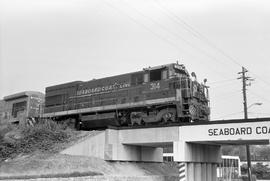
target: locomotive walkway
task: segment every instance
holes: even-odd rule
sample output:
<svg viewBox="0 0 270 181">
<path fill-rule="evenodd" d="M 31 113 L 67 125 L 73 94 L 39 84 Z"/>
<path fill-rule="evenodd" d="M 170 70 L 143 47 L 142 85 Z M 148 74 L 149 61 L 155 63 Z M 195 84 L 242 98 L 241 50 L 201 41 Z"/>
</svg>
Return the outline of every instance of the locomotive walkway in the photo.
<svg viewBox="0 0 270 181">
<path fill-rule="evenodd" d="M 212 181 L 216 180 L 216 165 L 221 161 L 220 146 L 224 144 L 232 144 L 236 145 L 251 144 L 257 145 L 264 144 L 269 144 L 270 134 L 270 118 L 261 118 L 259 119 L 214 121 L 199 123 L 190 123 L 166 126 L 127 128 L 118 128 L 112 127 L 101 133 L 73 146 L 62 152 L 66 154 L 95 156 L 110 161 L 140 161 L 163 162 L 163 147 L 168 146 L 173 146 L 173 153 L 174 161 L 179 162 L 180 167 L 180 180 L 195 181 Z"/>
</svg>

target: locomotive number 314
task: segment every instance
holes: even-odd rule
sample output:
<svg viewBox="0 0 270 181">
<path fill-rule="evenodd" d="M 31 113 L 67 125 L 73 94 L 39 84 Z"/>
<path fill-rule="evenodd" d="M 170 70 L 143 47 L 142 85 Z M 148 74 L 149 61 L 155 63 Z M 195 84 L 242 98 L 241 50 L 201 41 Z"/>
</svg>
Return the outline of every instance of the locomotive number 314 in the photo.
<svg viewBox="0 0 270 181">
<path fill-rule="evenodd" d="M 150 86 L 150 90 L 155 90 L 160 89 L 160 83 L 158 82 L 154 83 L 151 83 Z"/>
</svg>

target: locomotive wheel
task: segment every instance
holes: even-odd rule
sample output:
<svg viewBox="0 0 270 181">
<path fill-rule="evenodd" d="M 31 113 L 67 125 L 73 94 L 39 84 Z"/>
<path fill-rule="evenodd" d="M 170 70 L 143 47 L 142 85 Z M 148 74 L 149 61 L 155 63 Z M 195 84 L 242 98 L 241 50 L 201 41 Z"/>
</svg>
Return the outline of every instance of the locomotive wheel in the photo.
<svg viewBox="0 0 270 181">
<path fill-rule="evenodd" d="M 118 118 L 118 122 L 120 126 L 127 126 L 131 124 L 130 119 L 129 120 L 130 114 L 127 112 L 123 113 L 119 113 L 121 114 Z"/>
<path fill-rule="evenodd" d="M 77 130 L 81 130 L 82 129 L 82 125 L 81 121 L 77 120 L 75 122 L 75 129 Z"/>
<path fill-rule="evenodd" d="M 141 125 L 146 125 L 145 121 L 143 120 L 141 120 L 140 124 L 141 122 Z"/>
<path fill-rule="evenodd" d="M 132 112 L 130 115 L 131 125 L 133 126 L 137 125 L 141 125 L 142 123 L 142 117 L 141 112 Z"/>
<path fill-rule="evenodd" d="M 191 118 L 189 117 L 184 117 L 183 119 L 182 117 L 182 122 L 191 122 Z"/>
<path fill-rule="evenodd" d="M 165 123 L 175 122 L 176 118 L 175 120 L 176 116 L 176 110 L 173 108 L 167 108 L 169 109 L 165 109 L 161 111 L 162 115 L 161 116 L 161 122 L 167 124 Z"/>
<path fill-rule="evenodd" d="M 130 125 L 134 126 L 138 126 L 139 124 L 136 122 L 134 122 Z"/>
<path fill-rule="evenodd" d="M 120 126 L 124 126 L 128 124 L 127 123 L 126 117 L 121 117 L 123 118 L 119 118 L 118 121 Z"/>
<path fill-rule="evenodd" d="M 175 118 L 174 120 L 174 114 L 167 112 L 169 113 L 165 113 L 162 117 L 163 122 L 166 123 L 170 122 L 174 122 Z"/>
</svg>

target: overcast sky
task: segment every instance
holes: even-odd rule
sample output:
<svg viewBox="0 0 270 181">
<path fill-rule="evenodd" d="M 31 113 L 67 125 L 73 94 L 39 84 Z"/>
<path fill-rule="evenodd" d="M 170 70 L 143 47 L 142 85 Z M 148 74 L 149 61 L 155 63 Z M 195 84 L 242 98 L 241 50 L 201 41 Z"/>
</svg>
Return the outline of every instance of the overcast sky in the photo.
<svg viewBox="0 0 270 181">
<path fill-rule="evenodd" d="M 242 85 L 237 73 L 241 71 L 241 66 L 245 66 L 249 71 L 248 75 L 256 79 L 248 89 L 248 105 L 258 102 L 264 103 L 260 106 L 253 106 L 249 108 L 249 117 L 270 117 L 270 1 L 264 0 L 145 0 L 25 0 L 0 0 L 0 98 L 10 94 L 28 90 L 45 92 L 45 87 L 57 84 L 78 80 L 84 81 L 140 70 L 145 67 L 171 63 L 178 61 L 186 66 L 190 73 L 194 71 L 200 81 L 207 77 L 210 88 L 212 119 L 243 118 L 243 107 L 241 90 Z"/>
</svg>

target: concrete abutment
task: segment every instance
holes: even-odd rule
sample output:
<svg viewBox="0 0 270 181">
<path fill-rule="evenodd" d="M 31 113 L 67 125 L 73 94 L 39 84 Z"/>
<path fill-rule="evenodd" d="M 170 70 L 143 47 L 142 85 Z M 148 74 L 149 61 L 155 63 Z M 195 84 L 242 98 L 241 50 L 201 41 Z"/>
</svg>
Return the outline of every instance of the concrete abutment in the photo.
<svg viewBox="0 0 270 181">
<path fill-rule="evenodd" d="M 79 153 L 86 156 L 95 156 L 110 161 L 133 161 L 156 162 L 163 162 L 163 147 L 169 146 L 173 146 L 173 153 L 174 161 L 179 163 L 179 179 L 187 181 L 216 181 L 217 177 L 217 164 L 221 162 L 221 144 L 269 144 L 270 134 L 259 134 L 257 130 L 260 128 L 265 127 L 270 128 L 270 118 L 268 119 L 253 121 L 242 120 L 241 123 L 229 121 L 225 122 L 221 121 L 217 122 L 211 122 L 207 124 L 193 124 L 180 126 L 128 129 L 123 129 L 111 128 L 79 144 L 64 151 L 62 153 L 71 154 Z M 251 130 L 246 134 L 225 134 L 224 130 L 230 130 L 245 129 L 243 128 Z"/>
</svg>

